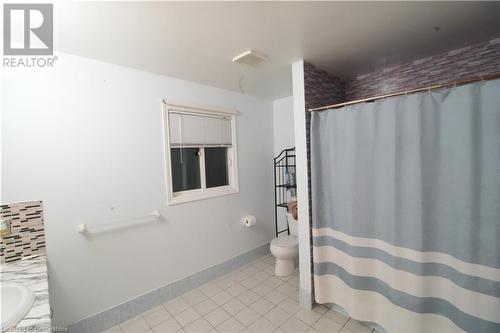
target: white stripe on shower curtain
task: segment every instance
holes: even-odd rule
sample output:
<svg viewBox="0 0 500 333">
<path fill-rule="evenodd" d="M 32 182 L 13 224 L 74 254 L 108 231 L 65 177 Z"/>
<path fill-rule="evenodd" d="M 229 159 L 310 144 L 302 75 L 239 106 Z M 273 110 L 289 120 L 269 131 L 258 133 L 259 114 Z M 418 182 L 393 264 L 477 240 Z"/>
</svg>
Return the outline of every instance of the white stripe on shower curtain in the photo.
<svg viewBox="0 0 500 333">
<path fill-rule="evenodd" d="M 312 114 L 311 129 L 311 152 L 313 219 L 313 250 L 315 299 L 319 303 L 333 303 L 344 308 L 355 319 L 377 323 L 390 332 L 500 332 L 500 80 L 460 86 L 452 89 L 396 97 Z"/>
</svg>

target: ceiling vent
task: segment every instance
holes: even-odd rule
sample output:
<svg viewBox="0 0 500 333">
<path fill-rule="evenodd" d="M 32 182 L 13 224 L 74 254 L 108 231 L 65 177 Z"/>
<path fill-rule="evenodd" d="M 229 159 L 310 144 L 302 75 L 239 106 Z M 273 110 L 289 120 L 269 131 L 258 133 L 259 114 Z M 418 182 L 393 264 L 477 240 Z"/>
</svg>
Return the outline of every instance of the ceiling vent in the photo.
<svg viewBox="0 0 500 333">
<path fill-rule="evenodd" d="M 232 61 L 236 63 L 246 64 L 247 65 L 252 66 L 256 66 L 257 65 L 266 59 L 265 57 L 261 56 L 250 50 L 247 51 L 234 57 Z"/>
</svg>

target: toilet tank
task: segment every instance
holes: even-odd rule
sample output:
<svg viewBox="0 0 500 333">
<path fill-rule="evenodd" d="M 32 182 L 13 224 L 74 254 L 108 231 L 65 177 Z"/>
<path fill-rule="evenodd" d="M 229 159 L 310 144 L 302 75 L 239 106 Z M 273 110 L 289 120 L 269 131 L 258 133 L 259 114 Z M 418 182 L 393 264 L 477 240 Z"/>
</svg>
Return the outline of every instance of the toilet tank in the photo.
<svg viewBox="0 0 500 333">
<path fill-rule="evenodd" d="M 288 213 L 287 214 L 287 220 L 288 222 L 290 235 L 298 237 L 298 221 L 293 218 L 292 214 Z"/>
</svg>

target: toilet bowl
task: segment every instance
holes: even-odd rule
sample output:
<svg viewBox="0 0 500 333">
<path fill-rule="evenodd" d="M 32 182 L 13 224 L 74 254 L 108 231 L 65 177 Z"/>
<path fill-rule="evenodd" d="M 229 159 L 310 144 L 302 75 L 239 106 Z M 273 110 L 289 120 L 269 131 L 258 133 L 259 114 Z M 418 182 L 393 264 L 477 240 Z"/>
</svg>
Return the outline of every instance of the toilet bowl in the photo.
<svg viewBox="0 0 500 333">
<path fill-rule="evenodd" d="M 273 255 L 276 259 L 275 274 L 278 276 L 289 276 L 295 272 L 295 267 L 294 260 L 298 254 L 298 224 L 291 214 L 287 212 L 287 218 L 289 227 L 290 235 L 282 236 L 276 238 L 271 241 L 270 250 Z"/>
</svg>

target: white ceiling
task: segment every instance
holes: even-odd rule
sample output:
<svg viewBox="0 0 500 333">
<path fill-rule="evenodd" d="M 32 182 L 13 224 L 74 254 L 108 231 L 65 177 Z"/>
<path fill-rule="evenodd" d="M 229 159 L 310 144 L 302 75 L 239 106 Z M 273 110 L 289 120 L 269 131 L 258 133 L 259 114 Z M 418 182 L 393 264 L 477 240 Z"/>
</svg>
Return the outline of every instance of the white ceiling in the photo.
<svg viewBox="0 0 500 333">
<path fill-rule="evenodd" d="M 490 39 L 500 36 L 500 2 L 282 2 L 57 2 L 55 6 L 55 49 L 61 51 L 237 91 L 270 99 L 292 95 L 290 63 L 302 58 L 345 79 L 385 66 L 401 63 L 447 50 Z M 268 57 L 267 61 L 254 68 L 231 62 L 232 58 L 249 48 Z"/>
</svg>

